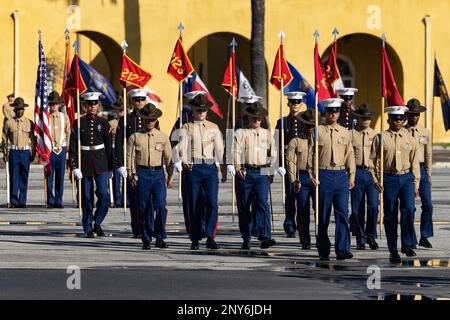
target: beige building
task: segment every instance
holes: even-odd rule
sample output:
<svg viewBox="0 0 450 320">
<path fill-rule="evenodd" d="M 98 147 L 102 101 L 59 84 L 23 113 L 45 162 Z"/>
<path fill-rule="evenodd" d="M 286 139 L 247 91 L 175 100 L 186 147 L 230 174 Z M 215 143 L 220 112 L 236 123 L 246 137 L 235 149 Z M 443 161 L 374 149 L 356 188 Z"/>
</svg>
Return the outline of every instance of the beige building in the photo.
<svg viewBox="0 0 450 320">
<path fill-rule="evenodd" d="M 183 42 L 195 68 L 225 113 L 227 109 L 227 95 L 220 85 L 226 65 L 229 43 L 234 36 L 238 42 L 237 63 L 250 79 L 251 0 L 245 0 L 69 0 L 2 0 L 0 8 L 0 26 L 2 30 L 0 64 L 0 97 L 6 101 L 6 94 L 13 92 L 33 105 L 36 78 L 38 29 L 42 30 L 42 38 L 49 68 L 49 87 L 60 91 L 64 59 L 64 29 L 69 28 L 72 42 L 78 38 L 80 42 L 80 57 L 108 78 L 116 89 L 120 91 L 119 78 L 122 51 L 119 44 L 125 39 L 129 43 L 127 54 L 153 75 L 148 85 L 163 99 L 161 125 L 163 131 L 169 132 L 177 116 L 177 103 L 178 85 L 166 72 L 178 33 L 177 26 L 181 20 L 185 27 Z M 314 41 L 313 32 L 317 28 L 320 34 L 319 49 L 325 59 L 329 47 L 333 40 L 332 31 L 335 26 L 338 30 L 338 56 L 343 78 L 347 85 L 359 88 L 356 104 L 368 102 L 380 111 L 381 35 L 386 32 L 388 52 L 398 87 L 405 101 L 415 96 L 430 110 L 422 120 L 424 125 L 434 128 L 434 142 L 450 143 L 450 136 L 444 132 L 439 98 L 432 99 L 433 73 L 433 60 L 435 51 L 445 82 L 450 86 L 450 58 L 447 53 L 450 48 L 450 30 L 448 26 L 449 1 L 429 0 L 348 0 L 342 1 L 266 0 L 265 51 L 267 69 L 270 73 L 279 41 L 278 34 L 282 29 L 286 35 L 284 42 L 286 57 L 311 84 L 314 80 L 313 51 Z M 279 116 L 279 92 L 268 84 L 270 121 L 273 126 Z M 32 119 L 33 108 L 28 108 L 26 115 Z M 434 119 L 431 111 L 434 100 Z M 378 117 L 376 128 L 381 124 Z"/>
</svg>

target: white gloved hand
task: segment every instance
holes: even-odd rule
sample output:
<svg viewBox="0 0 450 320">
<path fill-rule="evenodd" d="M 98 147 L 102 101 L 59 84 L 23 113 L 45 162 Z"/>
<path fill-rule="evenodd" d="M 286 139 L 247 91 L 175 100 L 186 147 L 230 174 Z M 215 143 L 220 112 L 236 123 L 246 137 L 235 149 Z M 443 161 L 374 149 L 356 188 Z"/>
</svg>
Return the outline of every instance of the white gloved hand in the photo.
<svg viewBox="0 0 450 320">
<path fill-rule="evenodd" d="M 276 170 L 277 175 L 281 176 L 285 176 L 286 172 L 285 168 L 281 167 L 278 167 Z"/>
<path fill-rule="evenodd" d="M 77 169 L 75 169 L 74 168 L 73 173 L 77 180 L 79 180 L 83 178 L 83 176 L 81 170 Z"/>
<path fill-rule="evenodd" d="M 108 171 L 108 179 L 112 179 L 113 177 L 113 172 L 112 171 Z"/>
<path fill-rule="evenodd" d="M 236 172 L 235 167 L 232 165 L 227 165 L 227 171 L 230 175 L 235 176 Z"/>
<path fill-rule="evenodd" d="M 182 166 L 182 162 L 181 161 L 177 161 L 179 162 L 174 163 L 174 166 L 177 171 L 178 172 L 182 172 L 183 168 Z"/>
<path fill-rule="evenodd" d="M 127 171 L 125 167 L 123 166 L 121 167 L 120 167 L 116 170 L 118 171 L 122 178 L 126 178 L 127 176 Z"/>
</svg>

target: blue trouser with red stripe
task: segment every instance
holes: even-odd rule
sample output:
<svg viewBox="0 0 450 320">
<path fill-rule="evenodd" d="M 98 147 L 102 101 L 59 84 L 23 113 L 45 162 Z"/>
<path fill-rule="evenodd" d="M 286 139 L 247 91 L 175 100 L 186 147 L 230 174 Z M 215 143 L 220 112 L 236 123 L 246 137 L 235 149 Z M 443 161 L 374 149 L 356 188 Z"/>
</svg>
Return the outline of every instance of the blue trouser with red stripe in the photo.
<svg viewBox="0 0 450 320">
<path fill-rule="evenodd" d="M 137 190 L 138 196 L 138 206 L 140 214 L 140 221 L 142 233 L 141 237 L 143 244 L 148 244 L 152 241 L 152 236 L 163 239 L 167 238 L 165 229 L 167 216 L 166 201 L 167 190 L 165 181 L 166 181 L 163 169 L 153 170 L 142 168 L 138 166 L 136 171 L 138 178 Z"/>
<path fill-rule="evenodd" d="M 121 189 L 121 182 L 123 179 L 120 174 L 117 168 L 116 170 L 113 170 L 113 193 L 114 205 L 117 207 L 123 207 L 124 203 L 123 202 L 123 192 Z M 112 148 L 113 157 L 115 158 L 115 148 Z"/>
<path fill-rule="evenodd" d="M 246 169 L 246 175 L 244 179 L 236 177 L 236 192 L 240 195 L 237 197 L 239 209 L 238 211 L 239 217 L 239 225 L 240 231 L 244 240 L 250 240 L 252 235 L 257 236 L 259 240 L 270 239 L 271 237 L 271 225 L 269 203 L 268 195 L 269 189 L 269 176 L 265 174 L 262 174 L 261 169 Z"/>
<path fill-rule="evenodd" d="M 355 180 L 355 185 L 351 192 L 351 198 L 352 214 L 350 218 L 356 235 L 357 245 L 365 245 L 367 238 L 376 239 L 377 235 L 376 229 L 378 216 L 379 194 L 375 187 L 372 177 L 369 170 L 361 169 L 356 169 Z M 365 216 L 366 210 L 365 205 L 367 196 L 367 222 Z"/>
<path fill-rule="evenodd" d="M 422 205 L 421 207 L 422 211 L 421 215 L 420 232 L 422 238 L 428 238 L 433 236 L 433 222 L 432 217 L 433 209 L 431 193 L 431 185 L 429 179 L 428 173 L 424 165 L 420 165 L 420 178 L 421 176 L 419 187 L 419 193 L 421 200 Z"/>
<path fill-rule="evenodd" d="M 27 195 L 28 182 L 30 163 L 30 150 L 15 150 L 11 149 L 9 152 L 9 159 L 10 187 L 10 204 L 14 206 L 26 205 Z"/>
<path fill-rule="evenodd" d="M 335 225 L 335 253 L 350 252 L 350 237 L 348 221 L 349 187 L 349 178 L 346 170 L 327 170 L 319 169 L 319 216 L 317 242 L 318 251 L 320 256 L 329 256 L 331 245 L 328 235 L 328 229 L 331 213 L 332 205 L 334 209 Z"/>
<path fill-rule="evenodd" d="M 108 179 L 109 173 L 105 172 L 99 174 L 95 176 L 84 176 L 81 181 L 82 191 L 82 207 L 83 217 L 82 219 L 84 232 L 88 233 L 92 231 L 92 222 L 100 226 L 107 214 L 109 206 L 108 183 Z M 93 216 L 93 196 L 94 180 L 96 187 L 95 193 L 97 197 L 96 210 Z"/>
<path fill-rule="evenodd" d="M 283 227 L 285 231 L 286 235 L 290 236 L 294 235 L 297 228 L 296 223 L 296 213 L 297 215 L 297 220 L 300 213 L 298 199 L 288 175 L 284 175 L 285 193 L 285 219 L 283 223 Z"/>
<path fill-rule="evenodd" d="M 310 204 L 312 199 L 313 207 L 315 207 L 315 195 L 314 188 L 311 187 L 311 182 L 310 177 L 308 171 L 298 171 L 298 179 L 301 184 L 300 191 L 296 194 L 297 202 L 297 227 L 299 231 L 300 242 L 303 244 L 311 244 L 310 233 Z"/>
<path fill-rule="evenodd" d="M 415 210 L 414 191 L 414 175 L 409 173 L 398 175 L 384 173 L 384 190 L 383 194 L 384 206 L 384 222 L 388 248 L 391 253 L 397 253 L 397 239 L 398 235 L 397 231 L 399 218 L 398 215 L 398 205 L 400 205 L 400 212 L 401 242 L 403 246 L 412 246 L 416 245 L 414 225 L 414 214 Z"/>
<path fill-rule="evenodd" d="M 134 236 L 139 236 L 142 232 L 140 224 L 140 213 L 138 205 L 137 193 L 137 187 L 132 185 L 131 183 L 131 179 L 128 175 L 127 180 L 127 203 L 129 204 L 131 221 L 131 226 L 132 232 Z"/>
<path fill-rule="evenodd" d="M 48 188 L 47 193 L 47 204 L 52 206 L 57 205 L 62 205 L 62 201 L 64 186 L 64 181 L 66 158 L 66 147 L 64 146 L 59 154 L 52 152 L 50 156 L 51 169 L 51 173 L 47 178 L 47 184 Z M 53 191 L 53 180 L 55 181 L 54 184 L 54 194 Z"/>
<path fill-rule="evenodd" d="M 217 168 L 215 164 L 201 163 L 203 164 L 193 164 L 192 170 L 186 172 L 186 181 L 188 185 L 189 215 L 189 221 L 190 225 L 189 229 L 190 233 L 190 239 L 193 241 L 198 241 L 202 239 L 202 225 L 204 220 L 206 238 L 214 238 L 216 233 L 218 221 L 218 186 L 219 182 Z M 200 200 L 204 201 L 204 207 L 200 204 Z"/>
</svg>

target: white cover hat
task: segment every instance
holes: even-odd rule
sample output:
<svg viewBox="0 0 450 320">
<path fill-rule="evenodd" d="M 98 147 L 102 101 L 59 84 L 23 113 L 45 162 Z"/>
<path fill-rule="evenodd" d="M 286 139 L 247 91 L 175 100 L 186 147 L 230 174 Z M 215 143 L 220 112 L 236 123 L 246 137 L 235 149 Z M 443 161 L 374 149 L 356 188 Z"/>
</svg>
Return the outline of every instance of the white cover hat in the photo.
<svg viewBox="0 0 450 320">
<path fill-rule="evenodd" d="M 255 96 L 242 96 L 238 99 L 241 101 L 246 104 L 251 104 L 253 103 L 262 101 L 263 99 L 262 97 L 254 95 Z"/>
<path fill-rule="evenodd" d="M 84 93 L 80 96 L 82 100 L 87 101 L 95 101 L 100 99 L 98 98 L 103 98 L 105 97 L 102 93 L 98 92 L 88 92 Z"/>
<path fill-rule="evenodd" d="M 297 99 L 302 100 L 303 98 L 306 94 L 305 92 L 297 91 L 291 91 L 293 92 L 288 92 L 284 95 L 289 99 Z"/>
<path fill-rule="evenodd" d="M 398 115 L 403 115 L 409 110 L 408 107 L 404 106 L 388 106 L 390 107 L 385 107 L 384 112 L 389 113 L 387 114 Z"/>
<path fill-rule="evenodd" d="M 336 90 L 339 94 L 341 96 L 354 96 L 358 91 L 358 89 L 354 88 L 341 88 Z"/>
<path fill-rule="evenodd" d="M 208 92 L 205 91 L 200 90 L 187 92 L 183 96 L 188 99 L 194 99 L 197 95 L 202 94 L 200 95 L 204 95 Z"/>
<path fill-rule="evenodd" d="M 321 101 L 322 105 L 326 108 L 330 108 L 341 107 L 341 105 L 344 100 L 339 98 L 329 98 L 331 99 L 326 99 Z"/>
<path fill-rule="evenodd" d="M 128 94 L 128 96 L 132 98 L 141 97 L 147 98 L 147 96 L 150 92 L 146 89 L 142 89 L 138 88 L 139 89 L 134 89 L 129 91 Z"/>
</svg>

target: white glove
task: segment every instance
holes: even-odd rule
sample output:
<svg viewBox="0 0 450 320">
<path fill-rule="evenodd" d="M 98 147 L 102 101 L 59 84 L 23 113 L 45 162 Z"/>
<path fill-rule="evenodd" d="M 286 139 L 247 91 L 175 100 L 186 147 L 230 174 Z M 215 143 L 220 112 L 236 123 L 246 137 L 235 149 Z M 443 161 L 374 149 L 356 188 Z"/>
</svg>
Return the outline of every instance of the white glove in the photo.
<svg viewBox="0 0 450 320">
<path fill-rule="evenodd" d="M 78 169 L 75 169 L 74 168 L 73 173 L 77 180 L 79 180 L 83 178 L 82 172 Z"/>
<path fill-rule="evenodd" d="M 181 161 L 177 161 L 179 162 L 174 163 L 174 166 L 177 171 L 178 172 L 182 172 L 183 168 L 182 166 L 182 162 Z"/>
<path fill-rule="evenodd" d="M 121 176 L 122 178 L 126 178 L 127 176 L 127 171 L 125 167 L 123 166 L 117 169 L 117 170 Z"/>
<path fill-rule="evenodd" d="M 112 171 L 108 171 L 108 179 L 112 179 L 113 177 L 113 172 Z"/>
<path fill-rule="evenodd" d="M 227 171 L 230 175 L 235 176 L 236 172 L 235 167 L 232 165 L 227 165 Z"/>
<path fill-rule="evenodd" d="M 286 172 L 285 168 L 281 167 L 278 167 L 276 170 L 276 174 L 280 176 L 285 176 Z"/>
</svg>

